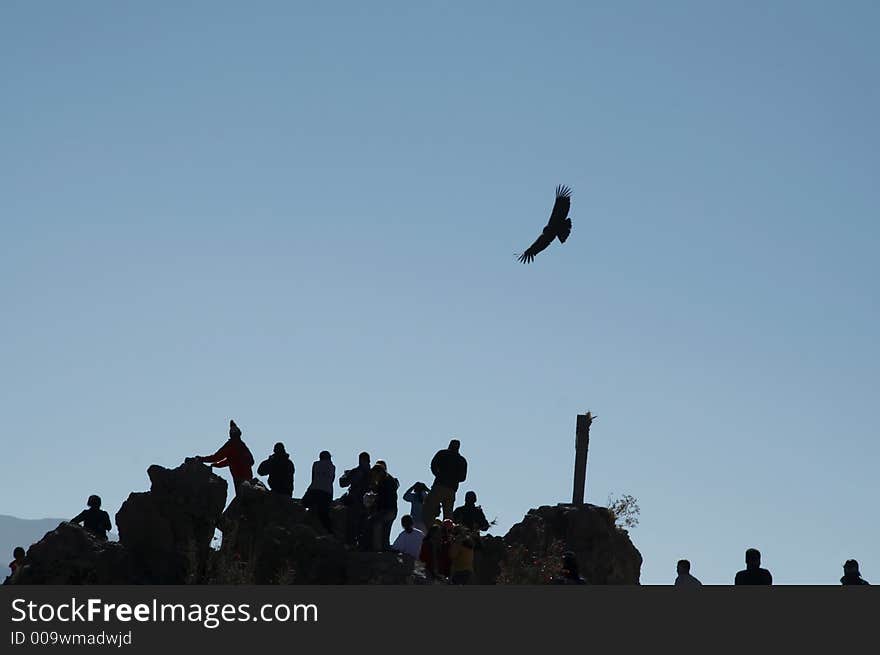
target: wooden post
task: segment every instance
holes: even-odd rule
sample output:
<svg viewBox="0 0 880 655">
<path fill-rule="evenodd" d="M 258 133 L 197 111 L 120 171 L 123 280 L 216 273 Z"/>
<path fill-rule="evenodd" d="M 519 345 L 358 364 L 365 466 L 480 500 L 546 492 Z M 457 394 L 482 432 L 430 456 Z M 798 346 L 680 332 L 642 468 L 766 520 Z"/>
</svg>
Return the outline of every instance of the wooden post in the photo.
<svg viewBox="0 0 880 655">
<path fill-rule="evenodd" d="M 576 430 L 576 447 L 574 477 L 574 483 L 572 501 L 573 505 L 583 505 L 585 496 L 586 469 L 589 441 L 589 433 L 591 424 L 594 418 L 590 411 L 583 415 L 577 415 Z"/>
</svg>

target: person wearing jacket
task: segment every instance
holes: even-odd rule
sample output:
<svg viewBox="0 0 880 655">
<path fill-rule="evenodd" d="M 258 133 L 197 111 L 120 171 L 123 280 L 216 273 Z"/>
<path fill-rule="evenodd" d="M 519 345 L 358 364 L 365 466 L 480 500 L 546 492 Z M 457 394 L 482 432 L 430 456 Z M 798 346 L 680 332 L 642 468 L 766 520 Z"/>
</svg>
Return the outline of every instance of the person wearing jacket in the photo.
<svg viewBox="0 0 880 655">
<path fill-rule="evenodd" d="M 279 442 L 274 445 L 273 454 L 258 465 L 257 474 L 263 476 L 268 476 L 268 484 L 271 491 L 289 497 L 293 496 L 295 466 L 285 448 L 283 443 Z"/>
<path fill-rule="evenodd" d="M 370 519 L 370 538 L 372 551 L 390 550 L 390 532 L 397 515 L 398 489 L 399 481 L 387 472 L 387 466 L 376 464 L 371 471 L 371 490 L 375 495 L 375 504 L 372 508 Z"/>
<path fill-rule="evenodd" d="M 370 463 L 370 454 L 362 451 L 359 456 L 359 462 L 357 467 L 345 471 L 339 479 L 340 486 L 349 490 L 343 497 L 343 502 L 346 506 L 346 544 L 353 546 L 358 545 L 363 529 L 366 516 L 366 510 L 364 506 L 364 496 L 369 489 L 371 468 Z"/>
<path fill-rule="evenodd" d="M 414 528 L 424 532 L 427 530 L 423 518 L 423 507 L 424 501 L 429 493 L 429 489 L 427 485 L 420 481 L 413 484 L 403 495 L 403 500 L 410 503 L 410 515 L 414 523 Z"/>
<path fill-rule="evenodd" d="M 229 438 L 220 449 L 210 456 L 195 456 L 199 461 L 210 464 L 215 468 L 229 467 L 233 480 L 235 490 L 237 495 L 241 483 L 253 479 L 252 467 L 254 462 L 251 452 L 241 438 L 242 433 L 233 420 L 230 420 Z"/>
<path fill-rule="evenodd" d="M 101 509 L 102 502 L 100 497 L 96 495 L 91 495 L 87 501 L 88 508 L 80 513 L 70 521 L 71 523 L 82 524 L 84 528 L 101 540 L 107 540 L 107 532 L 111 530 L 112 526 L 108 512 Z"/>
<path fill-rule="evenodd" d="M 336 468 L 331 459 L 331 453 L 327 451 L 321 451 L 318 460 L 313 463 L 311 473 L 311 482 L 303 498 L 303 505 L 310 511 L 315 511 L 319 520 L 328 533 L 333 532 L 330 516 L 330 508 L 332 503 L 333 489 Z"/>
<path fill-rule="evenodd" d="M 445 525 L 436 520 L 429 528 L 422 542 L 419 559 L 424 563 L 426 574 L 430 580 L 446 580 L 450 573 L 451 565 L 450 551 L 451 543 L 451 520 Z"/>
<path fill-rule="evenodd" d="M 450 560 L 450 583 L 457 585 L 465 585 L 470 583 L 474 573 L 474 556 L 475 544 L 473 539 L 462 526 L 456 526 L 453 531 L 449 552 Z"/>
<path fill-rule="evenodd" d="M 451 519 L 454 507 L 455 495 L 461 482 L 465 481 L 467 473 L 467 460 L 459 453 L 460 445 L 459 440 L 454 439 L 449 442 L 449 447 L 437 452 L 431 462 L 431 471 L 436 478 L 424 502 L 422 509 L 423 519 L 426 524 L 431 524 L 438 515 L 441 505 L 444 519 Z"/>
<path fill-rule="evenodd" d="M 455 509 L 453 513 L 453 521 L 457 524 L 461 525 L 478 535 L 480 531 L 485 531 L 489 529 L 489 524 L 481 507 L 476 505 L 477 497 L 475 491 L 468 491 L 465 495 L 465 504 Z"/>
</svg>

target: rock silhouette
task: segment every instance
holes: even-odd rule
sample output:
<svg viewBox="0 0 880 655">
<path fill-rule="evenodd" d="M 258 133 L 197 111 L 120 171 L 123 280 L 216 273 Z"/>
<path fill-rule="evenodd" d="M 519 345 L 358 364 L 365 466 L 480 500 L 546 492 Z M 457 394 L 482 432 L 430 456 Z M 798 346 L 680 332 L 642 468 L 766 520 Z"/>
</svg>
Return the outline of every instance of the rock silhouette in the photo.
<svg viewBox="0 0 880 655">
<path fill-rule="evenodd" d="M 591 584 L 639 584 L 642 557 L 629 538 L 628 534 L 615 526 L 613 517 L 607 508 L 590 505 L 557 505 L 540 507 L 529 511 L 521 522 L 511 527 L 504 539 L 506 546 L 522 545 L 529 553 L 540 556 L 547 556 L 554 541 L 563 543 L 565 550 L 574 552 L 580 568 L 580 574 Z"/>
<path fill-rule="evenodd" d="M 131 584 L 138 579 L 128 551 L 121 544 L 100 539 L 91 532 L 80 526 L 69 522 L 63 522 L 54 530 L 50 531 L 38 542 L 30 546 L 26 555 L 26 565 L 15 584 L 76 585 L 94 584 L 98 585 Z"/>
<path fill-rule="evenodd" d="M 152 484 L 149 492 L 131 493 L 115 516 L 120 543 L 127 549 L 145 581 L 156 584 L 175 584 L 198 583 L 203 581 L 212 539 L 226 501 L 228 484 L 224 479 L 212 473 L 210 469 L 193 458 L 174 469 L 169 469 L 156 465 L 150 466 L 147 472 Z"/>
<path fill-rule="evenodd" d="M 330 512 L 332 532 L 327 531 L 318 517 L 306 510 L 301 501 L 268 491 L 259 481 L 243 482 L 226 511 L 227 483 L 199 461 L 191 458 L 172 470 L 155 464 L 147 470 L 151 483 L 150 491 L 131 493 L 116 515 L 120 542 L 101 541 L 81 527 L 64 521 L 27 550 L 26 569 L 17 584 L 384 584 L 426 584 L 423 566 L 408 555 L 394 552 L 362 552 L 345 546 L 348 505 L 335 501 Z M 615 527 L 611 512 L 598 506 L 543 506 L 529 511 L 504 537 L 483 535 L 474 554 L 474 584 L 495 584 L 511 549 L 524 549 L 536 556 L 545 556 L 559 542 L 576 555 L 582 575 L 592 584 L 638 584 L 642 557 L 625 532 Z M 219 551 L 210 547 L 217 527 L 223 536 Z"/>
</svg>

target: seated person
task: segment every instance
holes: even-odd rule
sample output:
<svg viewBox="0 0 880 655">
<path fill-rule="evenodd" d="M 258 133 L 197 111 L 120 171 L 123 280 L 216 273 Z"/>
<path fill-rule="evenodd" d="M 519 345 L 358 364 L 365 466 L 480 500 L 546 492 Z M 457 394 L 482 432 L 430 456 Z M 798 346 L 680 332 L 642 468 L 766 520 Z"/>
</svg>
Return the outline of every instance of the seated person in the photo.
<svg viewBox="0 0 880 655">
<path fill-rule="evenodd" d="M 424 533 L 414 527 L 414 519 L 408 514 L 401 517 L 401 524 L 403 529 L 399 534 L 391 546 L 392 550 L 407 554 L 417 560 L 420 554 Z"/>
<path fill-rule="evenodd" d="M 109 514 L 101 509 L 101 498 L 96 495 L 91 495 L 87 500 L 88 509 L 84 510 L 70 521 L 71 523 L 82 524 L 84 528 L 95 535 L 98 539 L 107 540 L 107 532 L 113 528 L 110 519 Z"/>
</svg>

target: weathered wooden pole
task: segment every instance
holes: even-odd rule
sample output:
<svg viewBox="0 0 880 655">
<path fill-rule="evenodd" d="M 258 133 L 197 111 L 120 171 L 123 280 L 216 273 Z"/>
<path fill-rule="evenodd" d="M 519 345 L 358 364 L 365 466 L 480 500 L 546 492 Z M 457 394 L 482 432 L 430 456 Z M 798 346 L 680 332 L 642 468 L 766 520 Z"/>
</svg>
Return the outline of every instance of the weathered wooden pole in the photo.
<svg viewBox="0 0 880 655">
<path fill-rule="evenodd" d="M 585 414 L 581 415 L 577 415 L 576 430 L 576 449 L 575 458 L 574 481 L 572 504 L 577 505 L 584 505 L 587 458 L 588 452 L 590 426 L 595 417 L 593 417 L 590 411 Z"/>
</svg>

